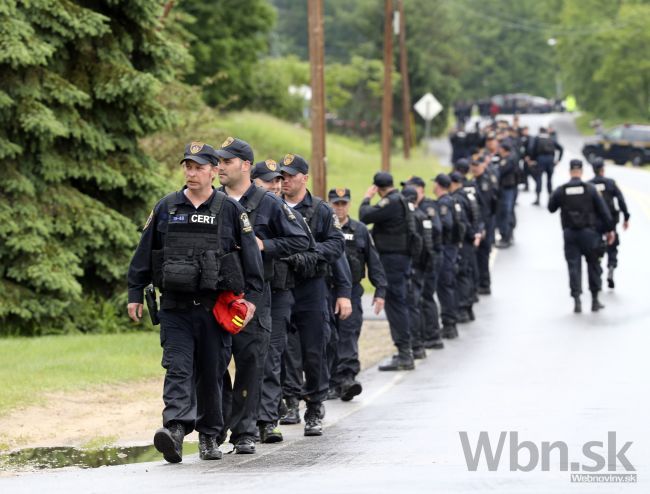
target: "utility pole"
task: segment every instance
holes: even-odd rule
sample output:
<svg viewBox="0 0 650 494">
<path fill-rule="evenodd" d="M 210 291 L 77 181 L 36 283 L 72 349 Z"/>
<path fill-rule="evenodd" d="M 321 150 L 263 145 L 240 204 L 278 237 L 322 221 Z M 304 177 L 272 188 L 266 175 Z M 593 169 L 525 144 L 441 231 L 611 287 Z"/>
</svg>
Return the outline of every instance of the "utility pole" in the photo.
<svg viewBox="0 0 650 494">
<path fill-rule="evenodd" d="M 310 60 L 312 97 L 311 102 L 311 122 L 312 152 L 311 161 L 312 189 L 315 195 L 326 198 L 326 185 L 325 112 L 324 67 L 324 37 L 322 0 L 308 0 L 309 56 Z"/>
<path fill-rule="evenodd" d="M 404 6 L 404 0 L 398 0 L 399 22 L 400 69 L 402 82 L 402 103 L 403 125 L 403 152 L 406 159 L 410 159 L 410 149 L 412 141 L 411 114 L 411 106 L 410 85 L 408 73 L 408 63 L 406 45 L 406 36 Z"/>
<path fill-rule="evenodd" d="M 392 116 L 392 81 L 393 49 L 392 31 L 393 5 L 393 0 L 385 0 L 384 46 L 384 74 L 382 112 L 382 126 L 381 130 L 382 144 L 382 171 L 390 171 L 390 160 L 392 129 L 391 130 Z"/>
</svg>

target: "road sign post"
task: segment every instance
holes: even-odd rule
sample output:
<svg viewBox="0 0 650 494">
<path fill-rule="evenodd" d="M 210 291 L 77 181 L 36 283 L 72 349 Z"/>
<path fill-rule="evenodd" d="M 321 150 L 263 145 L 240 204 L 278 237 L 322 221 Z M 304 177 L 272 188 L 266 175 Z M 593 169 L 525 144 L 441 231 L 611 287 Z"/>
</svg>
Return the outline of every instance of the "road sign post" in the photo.
<svg viewBox="0 0 650 494">
<path fill-rule="evenodd" d="M 427 93 L 414 104 L 414 108 L 419 115 L 425 120 L 425 135 L 424 139 L 425 151 L 429 155 L 429 151 L 431 139 L 431 121 L 442 111 L 443 107 L 440 102 L 436 99 L 432 93 Z"/>
</svg>

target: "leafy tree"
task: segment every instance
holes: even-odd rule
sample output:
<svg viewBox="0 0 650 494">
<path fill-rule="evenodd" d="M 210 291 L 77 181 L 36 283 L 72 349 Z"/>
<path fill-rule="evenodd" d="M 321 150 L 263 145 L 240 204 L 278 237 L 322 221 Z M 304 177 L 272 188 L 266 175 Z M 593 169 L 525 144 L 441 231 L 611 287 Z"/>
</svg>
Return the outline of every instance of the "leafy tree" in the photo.
<svg viewBox="0 0 650 494">
<path fill-rule="evenodd" d="M 155 99 L 163 83 L 174 78 L 176 68 L 184 66 L 188 56 L 181 47 L 169 41 L 161 27 L 161 2 L 154 0 L 86 0 L 32 1 L 6 0 L 0 4 L 0 228 L 0 327 L 2 334 L 41 334 L 58 330 L 97 330 L 97 314 L 106 308 L 93 305 L 98 300 L 107 300 L 123 289 L 126 266 L 150 206 L 167 189 L 157 164 L 138 148 L 138 138 L 170 124 L 170 114 Z"/>
<path fill-rule="evenodd" d="M 259 57 L 269 51 L 269 34 L 274 24 L 275 12 L 267 0 L 183 0 L 178 6 L 195 20 L 186 26 L 193 36 L 190 46 L 190 51 L 195 60 L 194 70 L 187 78 L 187 82 L 203 86 L 205 100 L 209 105 L 224 108 L 241 108 L 248 105 L 253 99 L 252 80 L 256 63 Z"/>
</svg>

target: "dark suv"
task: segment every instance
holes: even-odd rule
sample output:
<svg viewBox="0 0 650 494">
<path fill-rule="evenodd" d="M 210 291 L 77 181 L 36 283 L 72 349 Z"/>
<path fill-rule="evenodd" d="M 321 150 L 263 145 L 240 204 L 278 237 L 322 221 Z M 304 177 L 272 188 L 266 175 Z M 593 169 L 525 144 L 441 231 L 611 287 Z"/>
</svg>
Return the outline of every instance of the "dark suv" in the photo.
<svg viewBox="0 0 650 494">
<path fill-rule="evenodd" d="M 621 125 L 614 128 L 599 136 L 598 140 L 587 142 L 584 146 L 582 152 L 586 159 L 590 162 L 596 157 L 600 157 L 613 160 L 616 164 L 623 165 L 629 161 L 635 166 L 639 166 L 650 161 L 650 125 Z"/>
</svg>

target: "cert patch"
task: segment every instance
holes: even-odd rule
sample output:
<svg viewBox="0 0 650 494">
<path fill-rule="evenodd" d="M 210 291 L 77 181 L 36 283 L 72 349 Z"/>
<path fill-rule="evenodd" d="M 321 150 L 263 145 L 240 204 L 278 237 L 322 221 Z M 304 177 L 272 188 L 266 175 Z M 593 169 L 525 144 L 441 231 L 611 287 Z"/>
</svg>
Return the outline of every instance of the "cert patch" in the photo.
<svg viewBox="0 0 650 494">
<path fill-rule="evenodd" d="M 252 232 L 252 227 L 248 216 L 245 212 L 240 215 L 241 226 L 242 224 L 242 230 L 244 233 L 248 233 Z"/>
<path fill-rule="evenodd" d="M 353 241 L 354 239 L 355 238 L 353 233 L 344 233 L 344 237 L 346 241 Z"/>
<path fill-rule="evenodd" d="M 415 211 L 415 207 L 413 203 L 409 202 L 408 204 L 409 210 L 413 212 Z"/>
<path fill-rule="evenodd" d="M 599 183 L 595 184 L 595 186 L 598 191 L 602 193 L 603 192 L 607 189 L 606 188 L 605 184 Z"/>
</svg>

